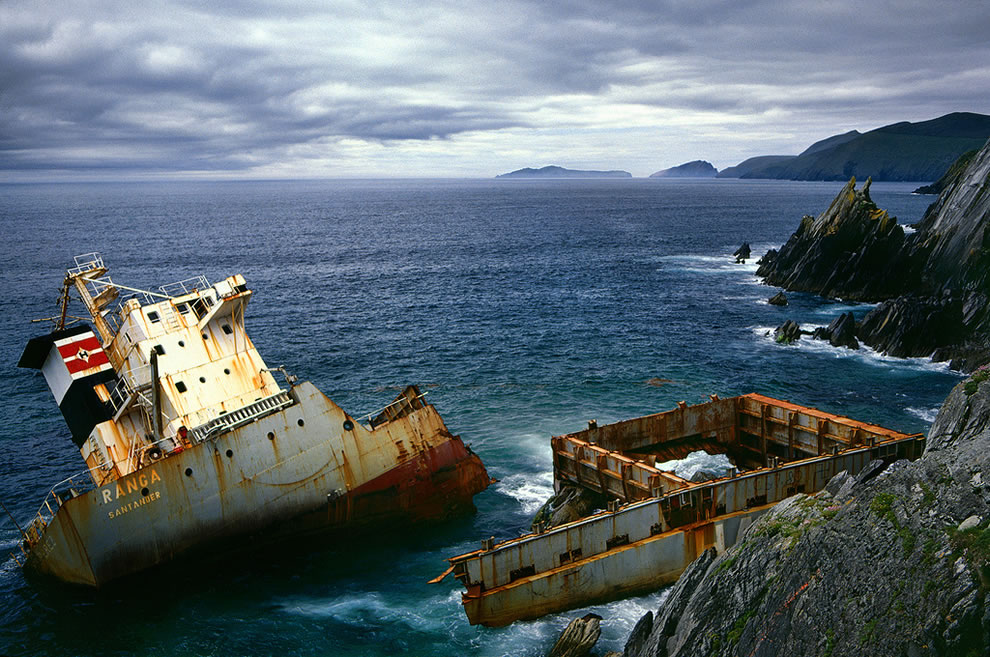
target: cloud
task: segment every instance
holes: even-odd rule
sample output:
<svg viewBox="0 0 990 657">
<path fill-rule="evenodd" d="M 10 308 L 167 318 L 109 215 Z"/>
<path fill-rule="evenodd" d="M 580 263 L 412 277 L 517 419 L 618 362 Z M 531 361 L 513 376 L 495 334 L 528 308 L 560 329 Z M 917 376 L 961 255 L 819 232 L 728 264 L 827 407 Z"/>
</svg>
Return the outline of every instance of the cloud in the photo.
<svg viewBox="0 0 990 657">
<path fill-rule="evenodd" d="M 438 175 L 490 175 L 504 169 L 551 162 L 595 168 L 641 168 L 640 174 L 701 156 L 725 167 L 753 154 L 800 151 L 814 140 L 853 128 L 865 130 L 899 120 L 924 120 L 952 111 L 988 111 L 985 91 L 990 83 L 990 48 L 983 32 L 990 10 L 983 2 L 944 7 L 909 0 L 854 6 L 831 2 L 707 1 L 524 2 L 319 2 L 156 3 L 81 0 L 68 6 L 10 0 L 0 5 L 0 176 L 49 171 L 106 174 L 228 172 L 232 175 L 394 175 L 427 170 Z"/>
</svg>

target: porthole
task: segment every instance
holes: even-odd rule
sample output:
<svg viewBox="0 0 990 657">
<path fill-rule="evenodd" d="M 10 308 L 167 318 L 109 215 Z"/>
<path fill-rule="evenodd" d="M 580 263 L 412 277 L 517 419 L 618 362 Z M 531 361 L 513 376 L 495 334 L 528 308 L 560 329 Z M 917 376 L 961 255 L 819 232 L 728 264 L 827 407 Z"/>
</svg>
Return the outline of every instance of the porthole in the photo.
<svg viewBox="0 0 990 657">
<path fill-rule="evenodd" d="M 179 342 L 178 340 L 178 346 L 180 347 L 184 347 L 185 345 L 184 341 L 180 340 Z"/>
<path fill-rule="evenodd" d="M 273 441 L 275 438 L 275 433 L 270 431 L 270 432 L 267 433 L 267 438 L 271 441 Z"/>
<path fill-rule="evenodd" d="M 202 339 L 205 341 L 207 341 L 209 338 L 207 334 L 206 333 L 202 333 Z"/>
<path fill-rule="evenodd" d="M 184 473 L 187 477 L 191 477 L 193 473 L 193 470 L 190 468 L 186 468 Z"/>
<path fill-rule="evenodd" d="M 351 431 L 354 427 L 354 426 L 353 422 L 349 419 L 343 422 L 343 427 L 345 431 Z"/>
<path fill-rule="evenodd" d="M 305 423 L 303 419 L 301 417 L 297 422 L 298 426 L 302 427 Z"/>
<path fill-rule="evenodd" d="M 142 496 L 146 497 L 148 496 L 150 492 L 149 488 L 145 487 L 144 486 L 141 491 Z"/>
<path fill-rule="evenodd" d="M 205 383 L 206 382 L 206 378 L 201 376 L 200 378 L 199 376 L 199 380 L 201 383 Z"/>
<path fill-rule="evenodd" d="M 225 453 L 228 458 L 232 458 L 233 455 L 233 451 L 231 449 L 227 449 Z"/>
<path fill-rule="evenodd" d="M 224 374 L 227 375 L 231 374 L 230 373 L 230 370 L 227 368 L 224 369 Z"/>
</svg>

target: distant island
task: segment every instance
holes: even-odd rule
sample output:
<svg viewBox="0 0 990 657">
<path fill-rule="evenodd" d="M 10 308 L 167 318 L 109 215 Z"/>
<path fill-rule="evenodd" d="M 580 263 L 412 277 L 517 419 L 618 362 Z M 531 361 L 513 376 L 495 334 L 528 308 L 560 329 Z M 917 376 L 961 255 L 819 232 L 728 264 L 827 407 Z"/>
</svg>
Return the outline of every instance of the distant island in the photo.
<svg viewBox="0 0 990 657">
<path fill-rule="evenodd" d="M 846 180 L 854 176 L 860 179 L 871 177 L 876 181 L 934 181 L 965 152 L 979 149 L 990 136 L 990 116 L 965 112 L 956 112 L 932 120 L 915 123 L 899 122 L 864 133 L 855 130 L 830 137 L 815 143 L 798 155 L 779 155 L 754 157 L 718 173 L 718 178 L 760 178 L 798 180 Z"/>
<path fill-rule="evenodd" d="M 648 177 L 653 178 L 715 178 L 718 172 L 716 168 L 709 162 L 702 160 L 695 160 L 678 166 L 655 172 Z"/>
<path fill-rule="evenodd" d="M 568 169 L 557 166 L 546 166 L 538 169 L 526 168 L 495 176 L 498 178 L 631 178 L 632 174 L 628 172 L 617 170 L 605 171 Z"/>
</svg>

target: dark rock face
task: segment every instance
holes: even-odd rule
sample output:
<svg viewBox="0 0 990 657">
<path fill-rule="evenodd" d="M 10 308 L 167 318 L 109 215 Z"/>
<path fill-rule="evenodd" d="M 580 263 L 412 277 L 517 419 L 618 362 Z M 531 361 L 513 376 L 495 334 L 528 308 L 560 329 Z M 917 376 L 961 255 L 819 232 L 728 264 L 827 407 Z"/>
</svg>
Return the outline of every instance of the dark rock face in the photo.
<svg viewBox="0 0 990 657">
<path fill-rule="evenodd" d="M 858 191 L 852 179 L 827 210 L 816 218 L 806 217 L 779 253 L 769 252 L 761 259 L 758 273 L 769 284 L 849 300 L 883 302 L 862 321 L 855 334 L 864 343 L 896 356 L 933 356 L 968 371 L 990 361 L 990 231 L 990 141 L 983 149 L 969 159 L 930 208 L 914 233 L 907 236 L 895 220 L 873 203 L 869 195 L 870 180 Z"/>
<path fill-rule="evenodd" d="M 812 334 L 814 338 L 828 341 L 833 346 L 837 347 L 842 346 L 854 349 L 859 349 L 859 343 L 856 337 L 856 325 L 855 320 L 851 312 L 841 315 L 831 322 L 829 326 L 825 328 L 817 328 Z"/>
<path fill-rule="evenodd" d="M 841 472 L 816 496 L 797 495 L 783 502 L 753 525 L 736 545 L 720 556 L 707 551 L 686 570 L 658 612 L 638 625 L 623 654 L 627 657 L 752 655 L 963 656 L 990 654 L 990 474 L 990 371 L 981 371 L 951 391 L 931 430 L 925 455 L 916 462 L 900 461 L 853 477 Z"/>
<path fill-rule="evenodd" d="M 736 258 L 736 263 L 745 263 L 747 259 L 749 259 L 751 255 L 751 248 L 748 242 L 744 242 L 733 254 Z"/>
<path fill-rule="evenodd" d="M 799 339 L 804 332 L 797 323 L 788 319 L 785 323 L 775 329 L 774 336 L 776 342 L 783 344 L 790 344 Z"/>
<path fill-rule="evenodd" d="M 779 292 L 773 296 L 768 299 L 768 303 L 772 305 L 783 306 L 788 305 L 788 301 L 786 296 L 783 292 Z"/>
<path fill-rule="evenodd" d="M 765 257 L 757 272 L 769 284 L 796 291 L 813 292 L 827 297 L 877 301 L 899 293 L 903 288 L 903 276 L 895 274 L 896 258 L 904 243 L 904 232 L 895 219 L 875 205 L 869 195 L 870 181 L 856 191 L 854 178 L 842 190 L 827 210 L 816 218 L 804 216 L 798 229 L 769 263 Z"/>
<path fill-rule="evenodd" d="M 605 501 L 604 497 L 581 487 L 562 485 L 560 492 L 550 497 L 535 515 L 531 525 L 532 531 L 538 531 L 540 525 L 547 529 L 578 520 L 605 506 Z"/>
<path fill-rule="evenodd" d="M 588 614 L 581 618 L 574 619 L 562 633 L 548 655 L 548 657 L 586 657 L 591 651 L 601 634 L 600 623 L 601 617 L 594 614 Z"/>
</svg>

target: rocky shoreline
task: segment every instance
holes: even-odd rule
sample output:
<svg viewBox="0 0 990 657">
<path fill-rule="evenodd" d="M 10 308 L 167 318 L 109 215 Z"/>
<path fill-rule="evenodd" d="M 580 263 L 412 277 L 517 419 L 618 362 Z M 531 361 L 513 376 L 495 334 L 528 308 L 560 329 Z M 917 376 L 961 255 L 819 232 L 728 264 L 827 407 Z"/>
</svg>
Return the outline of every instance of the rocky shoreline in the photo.
<svg viewBox="0 0 990 657">
<path fill-rule="evenodd" d="M 990 141 L 979 152 L 956 164 L 941 194 L 912 232 L 907 234 L 892 215 L 877 207 L 870 197 L 870 180 L 857 190 L 854 178 L 843 188 L 827 210 L 816 218 L 806 216 L 780 251 L 771 250 L 761 259 L 757 274 L 769 285 L 850 301 L 880 302 L 851 332 L 847 326 L 840 341 L 850 345 L 856 340 L 895 357 L 930 357 L 937 361 L 948 361 L 953 369 L 970 372 L 990 361 L 990 234 L 986 230 L 990 215 Z"/>
<path fill-rule="evenodd" d="M 990 477 L 990 370 L 981 370 L 954 388 L 943 405 L 928 436 L 925 454 L 917 461 L 880 462 L 855 477 L 840 472 L 818 495 L 797 495 L 782 502 L 750 528 L 743 539 L 720 555 L 709 549 L 686 569 L 660 608 L 643 616 L 628 637 L 622 657 L 751 656 L 800 655 L 847 656 L 973 657 L 990 653 Z M 593 648 L 598 618 L 576 619 L 557 644 L 555 654 L 588 655 Z M 567 653 L 565 635 L 575 642 Z"/>
</svg>

